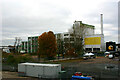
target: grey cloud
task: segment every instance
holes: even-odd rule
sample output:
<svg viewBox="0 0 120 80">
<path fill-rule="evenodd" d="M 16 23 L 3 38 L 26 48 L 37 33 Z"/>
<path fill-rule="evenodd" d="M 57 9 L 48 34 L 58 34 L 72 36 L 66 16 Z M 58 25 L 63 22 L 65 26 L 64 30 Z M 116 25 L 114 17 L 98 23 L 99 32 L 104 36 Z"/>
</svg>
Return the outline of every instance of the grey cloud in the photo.
<svg viewBox="0 0 120 80">
<path fill-rule="evenodd" d="M 110 36 L 106 36 L 104 40 L 107 41 L 111 41 L 111 40 L 117 42 L 118 41 L 118 37 L 119 36 L 115 35 L 111 37 L 111 34 Z M 108 39 L 109 39 L 109 40 L 108 40 Z"/>
<path fill-rule="evenodd" d="M 54 4 L 48 3 L 43 1 L 42 4 L 40 2 L 42 1 L 37 1 L 30 6 L 30 8 L 23 3 L 23 0 L 22 1 L 18 0 L 19 1 L 14 0 L 11 2 L 3 2 L 2 8 L 3 6 L 2 12 L 3 22 L 2 20 L 3 28 L 3 44 L 5 44 L 6 45 L 8 41 L 8 44 L 13 43 L 14 43 L 14 37 L 19 36 L 17 37 L 22 37 L 25 41 L 27 38 L 27 36 L 34 35 L 40 35 L 40 34 L 49 30 L 51 30 L 55 33 L 64 32 L 69 29 L 72 25 L 74 23 L 66 22 L 70 20 L 71 11 L 67 9 L 64 7 L 58 6 L 53 3 Z M 110 24 L 114 25 L 111 27 L 117 27 L 117 10 L 117 6 L 115 2 L 108 2 L 106 3 L 102 3 L 102 5 L 98 5 L 98 8 L 94 11 L 89 11 L 89 13 L 85 13 L 85 16 L 82 16 L 87 20 L 88 24 L 94 25 L 95 24 L 100 24 L 100 14 L 99 12 L 100 8 L 103 12 L 104 16 L 104 24 Z M 111 31 L 112 34 L 116 34 L 118 33 L 114 30 L 108 29 L 105 28 L 105 31 Z M 113 39 L 108 36 L 106 36 L 105 40 L 109 39 L 107 38 Z M 7 38 L 11 38 L 12 39 L 7 39 Z M 36 9 L 35 11 L 33 10 Z M 6 1 L 8 0 L 4 0 Z M 27 4 L 29 4 L 28 2 Z M 97 25 L 96 27 L 98 27 Z"/>
<path fill-rule="evenodd" d="M 27 39 L 28 35 L 40 35 L 40 34 L 49 30 L 51 30 L 55 32 L 55 33 L 60 32 L 62 32 L 69 28 L 70 25 L 65 22 L 68 17 L 69 19 L 70 11 L 67 10 L 62 8 L 55 8 L 57 9 L 52 11 L 54 12 L 51 12 L 55 14 L 44 13 L 46 14 L 42 16 L 41 15 L 39 16 L 40 15 L 35 16 L 26 16 L 23 14 L 19 14 L 22 13 L 21 10 L 19 12 L 15 7 L 14 9 L 12 5 L 12 9 L 14 10 L 8 10 L 6 9 L 10 6 L 4 6 L 3 9 L 3 13 L 5 13 L 1 16 L 3 16 L 2 22 L 3 26 L 3 44 L 7 45 L 6 44 L 6 42 L 10 43 L 10 40 L 12 44 L 13 42 L 15 37 L 21 37 L 25 39 L 23 40 Z M 7 38 L 11 38 L 12 39 L 7 39 Z M 12 11 L 16 10 L 15 11 L 15 12 Z M 19 9 L 18 6 L 17 8 Z M 47 15 L 48 17 L 45 16 Z M 14 6 L 16 6 L 15 4 Z M 29 13 L 27 14 L 29 15 Z"/>
<path fill-rule="evenodd" d="M 88 14 L 86 16 L 87 19 L 90 24 L 94 25 L 94 23 L 98 24 L 99 25 L 94 27 L 97 27 L 95 28 L 100 27 L 100 15 L 102 11 L 103 16 L 104 30 L 105 34 L 107 31 L 107 33 L 109 33 L 110 36 L 106 36 L 108 35 L 106 34 L 105 35 L 105 41 L 107 41 L 111 40 L 118 41 L 118 29 L 117 31 L 118 25 L 118 19 L 117 8 L 118 10 L 117 2 L 115 2 L 109 1 L 111 2 L 106 2 L 102 3 L 99 5 L 98 6 L 96 9 L 96 11 L 91 12 Z"/>
<path fill-rule="evenodd" d="M 91 19 L 88 20 L 91 20 L 91 22 L 95 23 L 93 22 L 97 23 L 100 23 L 100 14 L 104 14 L 103 15 L 104 24 L 112 24 L 116 25 L 117 23 L 117 16 L 118 18 L 117 13 L 117 2 L 106 2 L 104 3 L 100 3 L 102 4 L 98 5 L 97 10 L 96 8 L 97 11 L 90 12 L 90 13 L 86 15 L 86 16 Z M 94 20 L 96 17 L 96 21 Z"/>
</svg>

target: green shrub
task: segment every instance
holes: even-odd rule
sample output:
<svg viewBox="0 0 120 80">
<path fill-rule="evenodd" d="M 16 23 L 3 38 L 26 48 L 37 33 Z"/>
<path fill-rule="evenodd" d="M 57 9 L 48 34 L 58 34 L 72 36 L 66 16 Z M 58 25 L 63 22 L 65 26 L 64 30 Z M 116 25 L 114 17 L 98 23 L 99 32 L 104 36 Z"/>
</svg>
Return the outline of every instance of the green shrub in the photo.
<svg viewBox="0 0 120 80">
<path fill-rule="evenodd" d="M 38 53 L 29 53 L 27 54 L 34 55 L 38 55 Z"/>
<path fill-rule="evenodd" d="M 8 63 L 6 64 L 13 65 L 17 65 L 18 63 L 31 62 L 34 60 L 29 56 L 28 55 L 26 56 L 20 56 L 22 55 L 18 56 L 9 55 L 6 62 Z"/>
<path fill-rule="evenodd" d="M 17 61 L 13 55 L 9 55 L 6 62 L 8 62 L 6 63 L 12 65 L 17 64 L 18 61 Z"/>
<path fill-rule="evenodd" d="M 104 52 L 102 51 L 98 52 L 97 51 L 97 56 L 104 56 Z"/>
</svg>

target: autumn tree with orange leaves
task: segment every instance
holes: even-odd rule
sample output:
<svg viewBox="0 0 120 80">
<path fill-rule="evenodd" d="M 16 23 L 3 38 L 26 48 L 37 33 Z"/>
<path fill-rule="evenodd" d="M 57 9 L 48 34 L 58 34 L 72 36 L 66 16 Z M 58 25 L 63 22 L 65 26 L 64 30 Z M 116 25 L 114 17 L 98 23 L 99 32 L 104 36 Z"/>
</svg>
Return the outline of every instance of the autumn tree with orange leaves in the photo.
<svg viewBox="0 0 120 80">
<path fill-rule="evenodd" d="M 54 33 L 51 31 L 47 32 L 45 32 L 41 35 L 38 37 L 38 57 L 40 60 L 40 57 L 48 59 L 51 59 L 55 57 L 57 53 L 56 52 L 57 48 L 56 39 Z"/>
<path fill-rule="evenodd" d="M 75 50 L 74 48 L 69 48 L 66 52 L 65 57 L 67 57 L 71 59 L 71 58 L 76 57 L 77 57 L 77 53 L 76 55 Z"/>
</svg>

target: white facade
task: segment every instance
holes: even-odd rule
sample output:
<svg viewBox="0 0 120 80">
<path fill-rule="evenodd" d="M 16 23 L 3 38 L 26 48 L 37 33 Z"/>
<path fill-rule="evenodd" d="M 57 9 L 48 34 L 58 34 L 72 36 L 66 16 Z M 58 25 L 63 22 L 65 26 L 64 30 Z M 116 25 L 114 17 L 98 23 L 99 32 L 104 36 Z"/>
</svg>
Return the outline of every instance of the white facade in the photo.
<svg viewBox="0 0 120 80">
<path fill-rule="evenodd" d="M 20 63 L 22 64 L 18 64 L 18 71 L 19 75 L 25 74 L 23 75 L 26 76 L 37 77 L 42 78 L 58 78 L 59 74 L 60 71 L 61 73 L 61 64 L 47 64 L 33 63 Z"/>
<path fill-rule="evenodd" d="M 75 33 L 79 35 L 81 34 L 84 35 L 84 34 L 87 35 L 93 35 L 94 33 L 94 26 L 82 23 L 82 21 L 75 21 L 73 25 L 74 27 Z"/>
<path fill-rule="evenodd" d="M 90 28 L 87 28 L 86 31 L 85 35 L 94 35 L 94 29 Z"/>
<path fill-rule="evenodd" d="M 62 40 L 64 40 L 66 38 L 70 38 L 70 32 L 65 32 L 61 34 Z"/>
<path fill-rule="evenodd" d="M 76 34 L 77 38 L 80 38 L 79 35 L 81 36 L 82 34 L 84 36 L 89 35 L 93 35 L 94 33 L 94 26 L 82 23 L 82 21 L 75 21 L 72 28 L 68 30 L 68 32 L 61 33 L 61 37 L 63 41 L 67 41 L 67 40 L 71 42 L 69 43 L 73 43 L 74 42 L 73 37 L 74 39 L 73 34 Z"/>
</svg>

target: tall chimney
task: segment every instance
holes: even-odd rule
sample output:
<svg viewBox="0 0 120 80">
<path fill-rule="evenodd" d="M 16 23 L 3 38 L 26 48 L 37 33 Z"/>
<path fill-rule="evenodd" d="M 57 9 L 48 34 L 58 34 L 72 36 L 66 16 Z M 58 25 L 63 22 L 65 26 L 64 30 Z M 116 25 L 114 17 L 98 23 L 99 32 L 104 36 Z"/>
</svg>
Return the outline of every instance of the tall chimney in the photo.
<svg viewBox="0 0 120 80">
<path fill-rule="evenodd" d="M 101 15 L 101 34 L 103 34 L 103 14 L 99 14 Z"/>
</svg>

